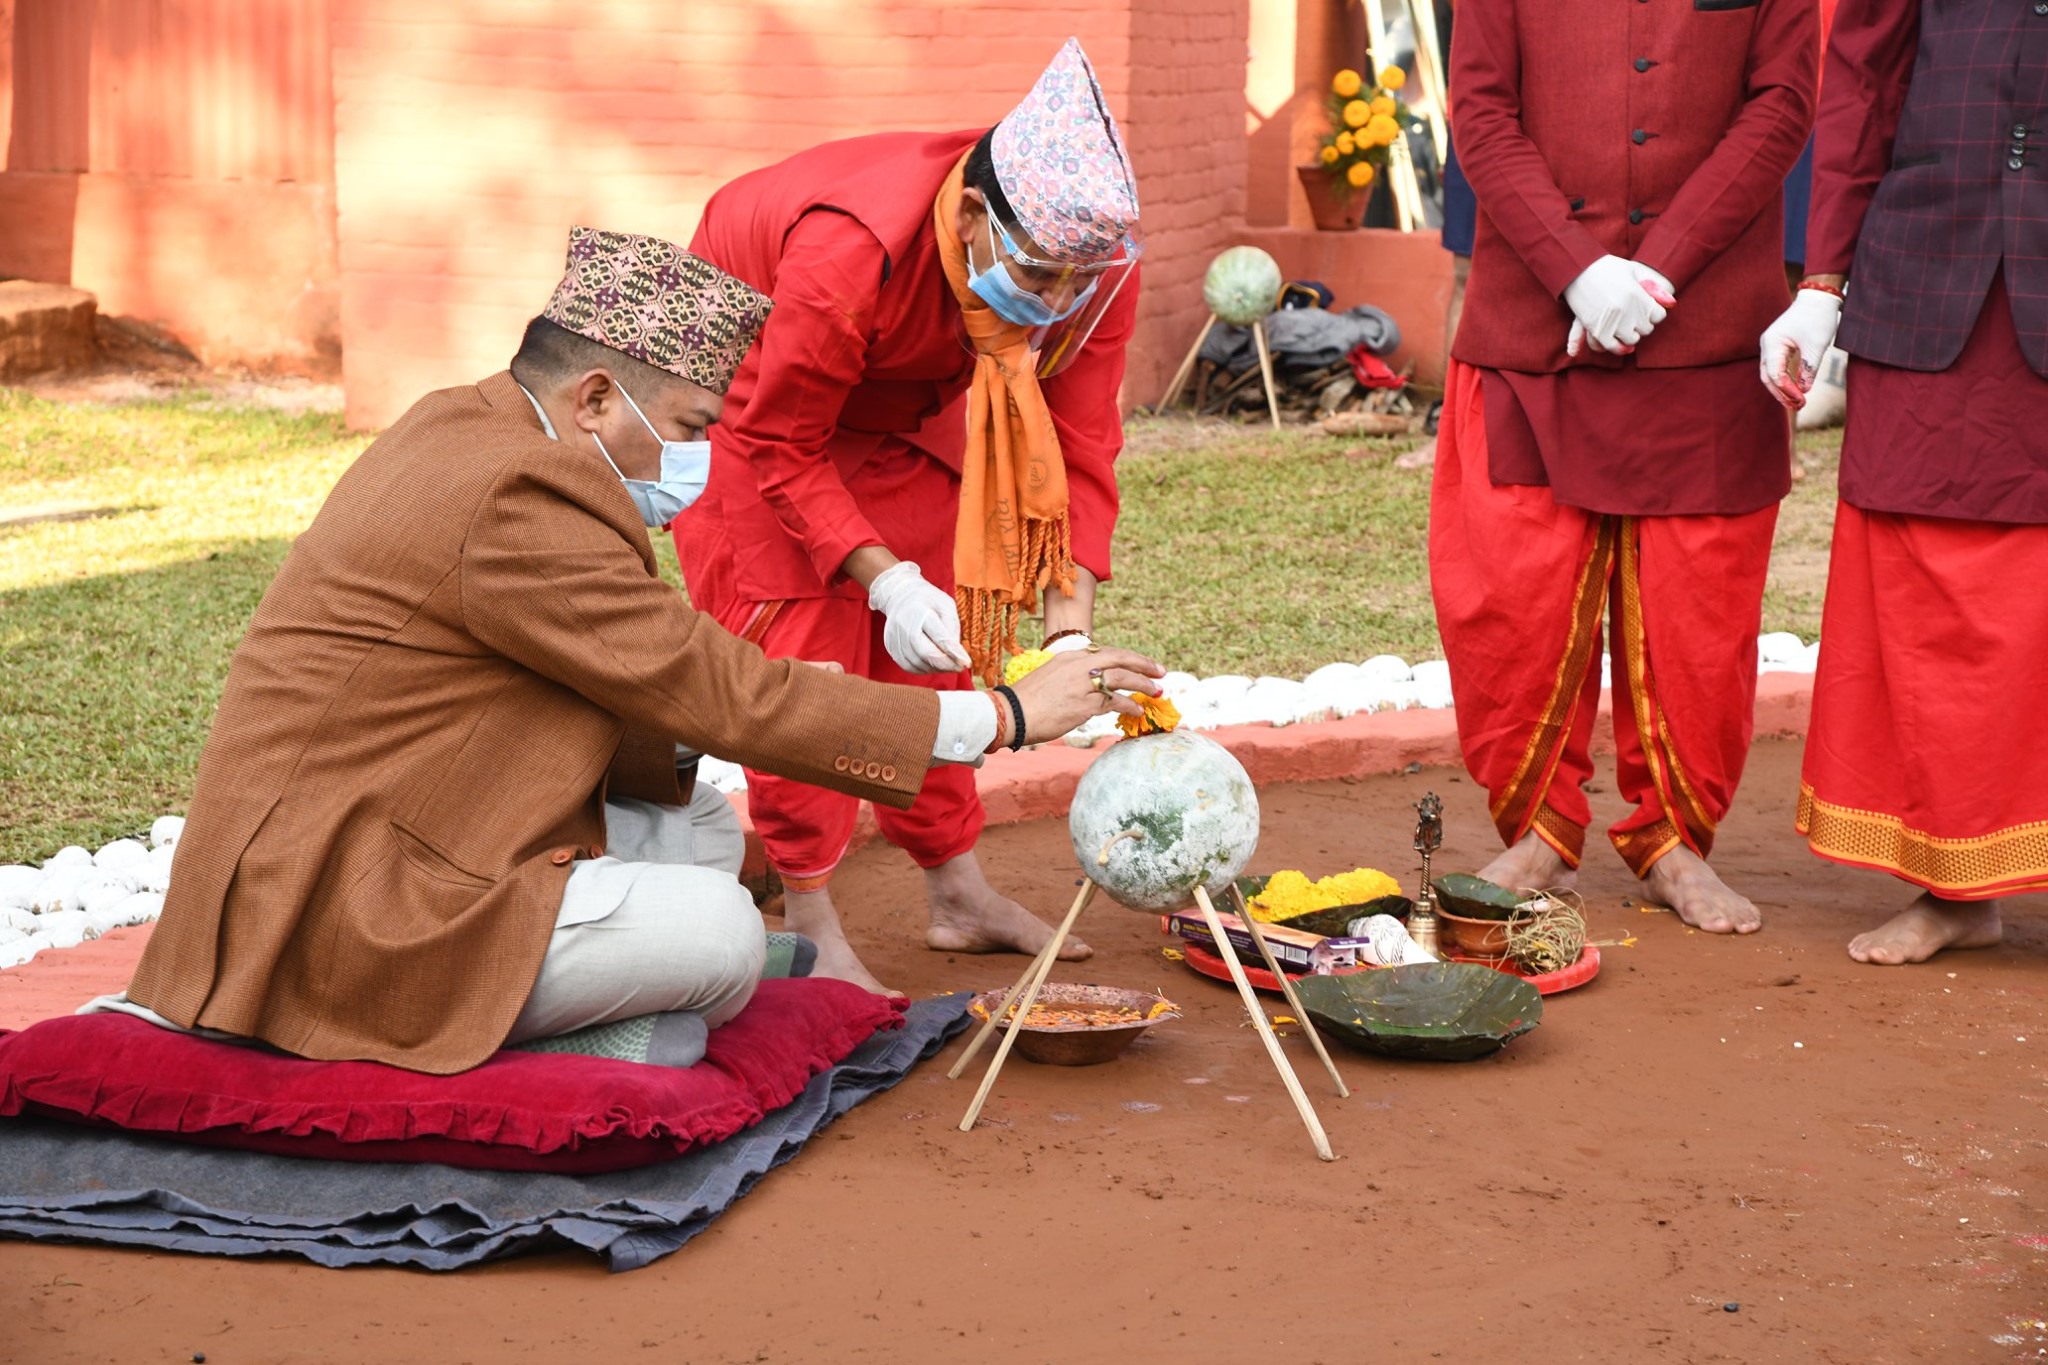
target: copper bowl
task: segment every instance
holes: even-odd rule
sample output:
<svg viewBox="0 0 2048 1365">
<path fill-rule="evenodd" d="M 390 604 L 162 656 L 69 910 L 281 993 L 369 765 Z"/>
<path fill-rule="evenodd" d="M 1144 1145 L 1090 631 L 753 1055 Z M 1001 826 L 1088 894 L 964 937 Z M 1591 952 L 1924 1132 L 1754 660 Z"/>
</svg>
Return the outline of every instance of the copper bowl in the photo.
<svg viewBox="0 0 2048 1365">
<path fill-rule="evenodd" d="M 1144 1015 L 1160 1003 L 1167 1003 L 1169 1008 L 1149 1018 L 1095 1024 L 1076 1022 L 1051 1025 L 1025 1025 L 1018 1036 L 1013 1051 L 1028 1060 L 1050 1065 L 1083 1066 L 1111 1061 L 1155 1023 L 1180 1017 L 1180 1012 L 1161 996 L 1143 991 L 1097 985 L 1048 983 L 1041 988 L 1036 1005 L 1074 1010 L 1132 1008 Z M 973 1018 L 984 1021 L 1002 1005 L 1006 989 L 980 994 L 968 1005 Z"/>
<path fill-rule="evenodd" d="M 1439 933 L 1447 948 L 1467 957 L 1497 960 L 1505 959 L 1508 953 L 1509 922 L 1505 920 L 1482 919 L 1456 915 L 1446 911 L 1439 905 L 1435 911 L 1439 924 Z"/>
</svg>

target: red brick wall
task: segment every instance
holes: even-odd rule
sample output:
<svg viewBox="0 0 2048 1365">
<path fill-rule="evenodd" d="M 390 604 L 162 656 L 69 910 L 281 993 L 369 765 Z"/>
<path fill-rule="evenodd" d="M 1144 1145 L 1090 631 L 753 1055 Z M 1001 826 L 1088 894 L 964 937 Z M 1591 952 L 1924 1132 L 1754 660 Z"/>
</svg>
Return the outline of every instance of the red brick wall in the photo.
<svg viewBox="0 0 2048 1365">
<path fill-rule="evenodd" d="M 0 187 L 0 273 L 73 284 L 97 294 L 103 312 L 140 316 L 167 326 L 209 361 L 317 369 L 332 365 L 338 341 L 326 0 L 0 0 L 0 87 L 6 154 Z"/>
<path fill-rule="evenodd" d="M 1199 274 L 1242 219 L 1245 0 L 815 0 L 778 4 L 654 4 L 628 0 L 505 0 L 424 6 L 413 0 L 332 0 L 344 375 L 352 423 L 385 424 L 424 391 L 500 369 L 556 278 L 567 228 L 578 221 L 687 239 L 708 196 L 729 178 L 816 142 L 891 128 L 951 128 L 993 122 L 1016 100 L 1069 33 L 1082 39 L 1132 145 L 1148 237 L 1146 291 L 1126 402 L 1150 401 L 1201 320 Z"/>
</svg>

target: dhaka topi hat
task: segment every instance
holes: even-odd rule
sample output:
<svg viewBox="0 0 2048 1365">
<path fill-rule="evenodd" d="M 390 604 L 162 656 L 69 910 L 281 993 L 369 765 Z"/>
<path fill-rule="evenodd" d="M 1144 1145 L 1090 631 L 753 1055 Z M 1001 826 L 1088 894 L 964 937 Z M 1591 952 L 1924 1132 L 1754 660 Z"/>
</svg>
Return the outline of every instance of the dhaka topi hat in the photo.
<svg viewBox="0 0 2048 1365">
<path fill-rule="evenodd" d="M 990 150 L 997 179 L 1021 226 L 1050 259 L 1079 264 L 1110 257 L 1138 220 L 1138 206 L 1134 178 L 1122 139 L 1090 65 L 1077 40 L 1069 38 L 1023 100 L 995 127 Z"/>
<path fill-rule="evenodd" d="M 723 395 L 773 307 L 772 300 L 738 279 L 669 242 L 651 236 L 579 227 L 570 229 L 565 273 L 541 315 L 558 326 Z"/>
</svg>

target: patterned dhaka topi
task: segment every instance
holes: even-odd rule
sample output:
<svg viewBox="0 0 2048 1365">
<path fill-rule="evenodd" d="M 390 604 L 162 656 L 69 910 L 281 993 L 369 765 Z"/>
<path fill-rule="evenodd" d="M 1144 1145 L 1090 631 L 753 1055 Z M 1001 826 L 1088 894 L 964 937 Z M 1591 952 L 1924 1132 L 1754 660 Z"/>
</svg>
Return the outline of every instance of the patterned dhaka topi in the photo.
<svg viewBox="0 0 2048 1365">
<path fill-rule="evenodd" d="M 740 280 L 667 241 L 643 235 L 578 227 L 570 229 L 565 274 L 541 315 L 557 325 L 717 393 L 724 393 L 773 306 L 772 300 Z"/>
<path fill-rule="evenodd" d="M 1111 256 L 1139 218 L 1134 178 L 1118 129 L 1079 41 L 1070 37 L 1022 101 L 995 128 L 990 150 L 997 178 L 1020 223 L 1050 260 L 1084 264 Z"/>
</svg>

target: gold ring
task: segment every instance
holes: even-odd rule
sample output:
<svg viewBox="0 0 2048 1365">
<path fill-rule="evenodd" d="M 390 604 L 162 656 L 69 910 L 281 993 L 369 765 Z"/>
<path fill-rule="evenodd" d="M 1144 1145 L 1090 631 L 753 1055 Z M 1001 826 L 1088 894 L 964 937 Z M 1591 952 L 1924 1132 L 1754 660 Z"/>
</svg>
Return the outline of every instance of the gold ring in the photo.
<svg viewBox="0 0 2048 1365">
<path fill-rule="evenodd" d="M 1091 643 L 1083 647 L 1086 652 L 1093 654 L 1100 652 L 1102 647 L 1099 644 Z"/>
<path fill-rule="evenodd" d="M 1092 678 L 1091 687 L 1105 697 L 1112 696 L 1112 690 L 1108 685 L 1104 677 L 1098 672 Z"/>
</svg>

